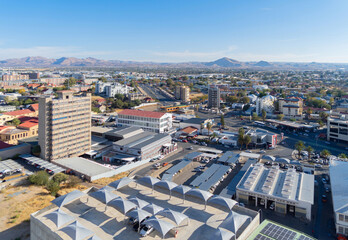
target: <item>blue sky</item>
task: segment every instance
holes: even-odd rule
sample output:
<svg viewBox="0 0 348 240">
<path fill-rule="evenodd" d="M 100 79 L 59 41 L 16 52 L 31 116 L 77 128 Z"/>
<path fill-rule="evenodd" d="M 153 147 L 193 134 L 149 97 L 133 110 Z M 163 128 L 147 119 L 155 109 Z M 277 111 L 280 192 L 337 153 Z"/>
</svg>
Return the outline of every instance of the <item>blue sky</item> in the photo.
<svg viewBox="0 0 348 240">
<path fill-rule="evenodd" d="M 348 62 L 348 0 L 180 0 L 83 0 L 44 0 L 40 1 L 32 0 L 0 0 L 0 59 L 30 56 L 61 57 L 92 57 L 108 59 L 166 62 L 199 61 L 212 61 L 224 56 L 243 61 L 254 61 L 265 60 L 269 61 L 324 62 Z"/>
</svg>

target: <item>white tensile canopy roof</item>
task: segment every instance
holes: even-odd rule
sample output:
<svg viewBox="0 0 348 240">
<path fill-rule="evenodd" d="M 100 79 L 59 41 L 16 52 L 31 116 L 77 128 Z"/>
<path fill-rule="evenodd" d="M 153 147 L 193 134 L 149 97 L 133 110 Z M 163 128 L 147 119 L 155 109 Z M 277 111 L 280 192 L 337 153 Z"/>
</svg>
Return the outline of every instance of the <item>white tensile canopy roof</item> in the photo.
<svg viewBox="0 0 348 240">
<path fill-rule="evenodd" d="M 157 217 L 154 216 L 144 221 L 144 224 L 147 224 L 151 226 L 159 232 L 161 233 L 163 238 L 171 229 L 175 228 L 176 227 L 172 224 L 168 222 L 157 218 Z"/>
<path fill-rule="evenodd" d="M 118 197 L 120 197 L 112 192 L 114 189 L 108 186 L 106 186 L 100 189 L 95 192 L 91 193 L 92 194 L 88 195 L 104 203 L 105 204 L 107 204 L 112 200 Z"/>
<path fill-rule="evenodd" d="M 151 216 L 151 213 L 148 212 L 142 209 L 138 208 L 135 208 L 137 209 L 131 211 L 127 213 L 128 216 L 136 218 L 140 223 L 143 219 L 144 219 L 149 216 Z"/>
<path fill-rule="evenodd" d="M 111 206 L 115 208 L 117 210 L 125 214 L 129 211 L 136 208 L 137 207 L 136 204 L 135 204 L 128 200 L 124 199 L 120 197 L 115 199 L 114 199 L 109 202 L 109 206 Z"/>
<path fill-rule="evenodd" d="M 154 184 L 155 184 L 161 180 L 158 179 L 150 176 L 146 176 L 144 177 L 139 179 L 138 182 L 139 183 L 141 183 L 149 185 L 152 187 L 152 192 L 154 189 Z"/>
<path fill-rule="evenodd" d="M 77 221 L 75 221 L 75 222 L 59 230 L 69 235 L 73 240 L 82 240 L 89 236 L 90 236 L 94 233 L 93 232 L 86 228 Z"/>
<path fill-rule="evenodd" d="M 140 208 L 142 208 L 148 205 L 149 203 L 147 201 L 140 199 L 136 197 L 132 197 L 128 199 L 130 201 L 135 204 Z"/>
<path fill-rule="evenodd" d="M 126 177 L 122 178 L 111 183 L 108 185 L 116 189 L 117 190 L 128 185 L 129 183 L 134 182 L 134 180 L 130 178 Z"/>
<path fill-rule="evenodd" d="M 291 161 L 287 158 L 276 158 L 275 162 L 281 163 L 290 164 Z"/>
<path fill-rule="evenodd" d="M 228 230 L 236 234 L 238 230 L 247 220 L 251 220 L 251 218 L 250 217 L 245 215 L 239 214 L 233 211 L 232 210 L 220 225 L 219 228 L 223 228 Z"/>
<path fill-rule="evenodd" d="M 217 228 L 214 233 L 212 239 L 217 240 L 231 240 L 235 235 L 234 233 L 220 228 Z"/>
<path fill-rule="evenodd" d="M 209 192 L 198 189 L 193 189 L 189 190 L 186 194 L 187 195 L 195 196 L 200 198 L 204 200 L 205 202 L 205 206 L 207 202 L 207 200 L 214 194 L 212 194 Z"/>
<path fill-rule="evenodd" d="M 153 185 L 163 187 L 169 190 L 170 192 L 170 196 L 171 198 L 171 193 L 172 189 L 176 187 L 177 186 L 179 186 L 175 183 L 170 181 L 164 180 L 162 180 L 158 182 Z"/>
<path fill-rule="evenodd" d="M 143 210 L 144 210 L 153 214 L 154 215 L 158 213 L 158 212 L 163 210 L 163 208 L 155 204 L 151 203 L 149 204 L 144 207 L 143 206 Z"/>
<path fill-rule="evenodd" d="M 175 222 L 177 224 L 175 225 L 180 225 L 185 219 L 189 219 L 187 218 L 189 217 L 184 214 L 176 211 L 174 211 L 168 208 L 165 209 L 157 213 L 157 215 L 160 215 L 165 217 Z"/>
<path fill-rule="evenodd" d="M 61 209 L 60 208 L 44 216 L 50 220 L 59 228 L 69 222 L 73 221 L 74 219 L 74 218 L 66 213 Z"/>
<path fill-rule="evenodd" d="M 190 187 L 183 185 L 179 185 L 175 187 L 172 189 L 172 190 L 179 193 L 183 195 L 183 199 L 185 202 L 185 194 L 193 188 L 190 188 Z"/>
<path fill-rule="evenodd" d="M 237 204 L 238 203 L 234 200 L 217 195 L 215 195 L 207 201 L 210 203 L 213 203 L 223 206 L 227 207 L 230 211 L 236 203 Z"/>
<path fill-rule="evenodd" d="M 86 194 L 78 190 L 75 190 L 71 192 L 61 196 L 51 201 L 51 203 L 52 203 L 59 207 L 59 208 L 85 195 Z"/>
<path fill-rule="evenodd" d="M 93 235 L 93 236 L 87 239 L 88 240 L 103 240 L 96 235 Z"/>
</svg>

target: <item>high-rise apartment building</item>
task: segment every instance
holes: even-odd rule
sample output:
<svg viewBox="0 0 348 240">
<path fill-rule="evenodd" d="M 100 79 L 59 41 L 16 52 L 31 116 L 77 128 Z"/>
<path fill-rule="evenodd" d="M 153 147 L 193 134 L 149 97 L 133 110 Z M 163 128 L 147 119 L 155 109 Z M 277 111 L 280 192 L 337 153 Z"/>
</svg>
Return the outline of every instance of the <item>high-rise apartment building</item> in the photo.
<svg viewBox="0 0 348 240">
<path fill-rule="evenodd" d="M 188 102 L 190 101 L 189 97 L 190 93 L 190 88 L 187 86 L 176 86 L 175 90 L 175 94 L 174 94 L 176 99 L 179 99 L 183 101 L 184 102 Z"/>
<path fill-rule="evenodd" d="M 11 73 L 6 74 L 2 75 L 2 81 L 12 81 L 25 80 L 29 80 L 29 75 L 27 74 L 19 74 L 11 72 Z"/>
<path fill-rule="evenodd" d="M 39 98 L 39 144 L 41 148 L 41 158 L 51 161 L 57 159 L 78 156 L 90 150 L 91 142 L 91 94 L 74 95 L 72 90 L 68 90 L 58 92 L 58 98 L 44 97 Z"/>
<path fill-rule="evenodd" d="M 220 93 L 220 89 L 217 87 L 210 87 L 208 91 L 208 108 L 220 108 L 220 97 L 221 99 Z"/>
</svg>

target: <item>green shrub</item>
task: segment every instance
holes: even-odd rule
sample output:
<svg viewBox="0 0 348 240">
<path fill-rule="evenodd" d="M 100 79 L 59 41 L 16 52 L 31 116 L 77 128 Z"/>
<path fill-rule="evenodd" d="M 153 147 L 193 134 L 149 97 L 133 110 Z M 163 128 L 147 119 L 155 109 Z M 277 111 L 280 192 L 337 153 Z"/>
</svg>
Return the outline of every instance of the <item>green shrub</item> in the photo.
<svg viewBox="0 0 348 240">
<path fill-rule="evenodd" d="M 36 185 L 43 186 L 47 184 L 49 178 L 49 174 L 47 172 L 43 171 L 39 171 L 29 176 L 29 180 L 31 183 Z"/>
<path fill-rule="evenodd" d="M 60 190 L 60 186 L 58 182 L 57 182 L 52 179 L 48 181 L 46 185 L 46 189 L 49 191 L 52 196 L 56 196 L 57 192 Z"/>
<path fill-rule="evenodd" d="M 54 175 L 52 179 L 56 182 L 60 184 L 61 183 L 67 181 L 69 178 L 69 176 L 63 173 L 58 173 Z"/>
</svg>

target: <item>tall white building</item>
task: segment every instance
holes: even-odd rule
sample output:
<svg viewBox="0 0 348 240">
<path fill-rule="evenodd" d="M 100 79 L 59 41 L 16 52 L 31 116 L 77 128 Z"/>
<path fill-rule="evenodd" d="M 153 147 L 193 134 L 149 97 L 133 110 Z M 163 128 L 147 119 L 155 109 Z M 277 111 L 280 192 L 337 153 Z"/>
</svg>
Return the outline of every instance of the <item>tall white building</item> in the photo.
<svg viewBox="0 0 348 240">
<path fill-rule="evenodd" d="M 172 129 L 172 114 L 168 113 L 158 112 L 145 111 L 129 109 L 126 109 L 118 113 L 118 125 L 123 126 L 136 126 L 142 128 L 143 130 L 158 133 L 163 133 L 167 132 Z"/>
<path fill-rule="evenodd" d="M 96 83 L 95 92 L 97 94 L 103 94 L 107 97 L 114 97 L 116 93 L 117 94 L 128 94 L 133 88 L 126 85 L 115 82 L 112 83 L 108 82 L 105 83 L 100 81 Z"/>
<path fill-rule="evenodd" d="M 327 140 L 337 142 L 344 143 L 348 144 L 348 114 L 341 114 L 337 113 L 336 115 L 332 114 L 328 117 L 327 124 Z"/>
<path fill-rule="evenodd" d="M 261 114 L 262 110 L 264 110 L 268 113 L 273 113 L 274 109 L 275 109 L 274 104 L 274 103 L 276 100 L 275 96 L 267 95 L 261 98 L 258 98 L 256 101 L 256 112 L 257 114 Z"/>
</svg>

